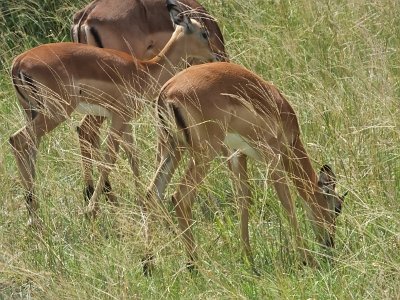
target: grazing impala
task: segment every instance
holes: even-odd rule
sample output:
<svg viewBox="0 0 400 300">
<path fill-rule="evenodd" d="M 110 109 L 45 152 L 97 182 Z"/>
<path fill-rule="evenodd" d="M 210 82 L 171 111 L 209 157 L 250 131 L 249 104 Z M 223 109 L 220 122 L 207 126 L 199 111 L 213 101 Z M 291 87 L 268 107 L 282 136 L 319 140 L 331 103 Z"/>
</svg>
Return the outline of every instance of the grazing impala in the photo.
<svg viewBox="0 0 400 300">
<path fill-rule="evenodd" d="M 236 152 L 232 160 L 232 169 L 238 184 L 239 205 L 241 217 L 241 237 L 245 253 L 252 262 L 248 228 L 248 212 L 250 204 L 250 190 L 247 172 L 247 157 L 252 158 L 269 166 L 269 175 L 272 180 L 278 196 L 288 216 L 296 237 L 296 246 L 306 262 L 314 263 L 305 250 L 295 213 L 294 203 L 291 198 L 286 176 L 292 180 L 304 202 L 308 217 L 312 223 L 318 242 L 327 247 L 334 247 L 335 220 L 341 211 L 343 200 L 335 191 L 336 180 L 331 168 L 326 165 L 322 167 L 318 177 L 300 139 L 300 130 L 295 112 L 277 88 L 262 79 L 253 73 L 238 65 L 221 62 L 217 63 L 193 66 L 181 72 L 171 79 L 163 86 L 157 102 L 157 111 L 159 126 L 158 160 L 160 164 L 152 182 L 148 189 L 147 200 L 148 206 L 155 205 L 154 198 L 161 199 L 174 171 L 178 165 L 185 149 L 190 155 L 189 165 L 185 174 L 172 198 L 185 245 L 191 261 L 196 259 L 195 245 L 191 229 L 192 221 L 192 206 L 197 186 L 203 181 L 209 170 L 210 163 L 225 146 Z M 145 269 L 151 265 L 144 265 Z"/>
<path fill-rule="evenodd" d="M 183 15 L 174 0 L 167 0 L 169 12 L 177 27 L 169 42 L 157 57 L 149 61 L 138 61 L 127 53 L 109 49 L 103 49 L 87 45 L 74 43 L 60 43 L 43 45 L 23 53 L 16 58 L 12 67 L 13 82 L 20 103 L 27 113 L 29 123 L 11 136 L 10 140 L 26 192 L 26 201 L 30 217 L 29 224 L 35 224 L 38 204 L 34 194 L 35 163 L 38 146 L 41 138 L 67 119 L 75 111 L 103 116 L 110 119 L 111 123 L 107 138 L 106 165 L 100 166 L 100 177 L 90 200 L 87 213 L 94 216 L 98 209 L 97 198 L 106 185 L 105 181 L 116 159 L 116 155 L 121 141 L 129 159 L 135 177 L 138 171 L 131 129 L 129 121 L 139 114 L 145 98 L 151 99 L 159 93 L 158 85 L 164 83 L 174 75 L 175 67 L 188 57 L 195 57 L 207 60 L 214 60 L 205 29 L 198 22 Z"/>
<path fill-rule="evenodd" d="M 174 30 L 170 17 L 165 7 L 165 0 L 97 0 L 92 2 L 75 14 L 71 34 L 74 41 L 93 45 L 98 47 L 115 49 L 130 53 L 138 59 L 148 59 L 155 56 L 165 45 L 170 38 Z M 99 128 L 106 118 L 102 116 L 87 115 L 82 121 L 78 129 L 82 157 L 85 186 L 84 192 L 85 200 L 89 200 L 93 192 L 92 165 L 92 155 L 100 145 Z M 178 1 L 187 15 L 204 24 L 208 32 L 211 48 L 222 60 L 227 58 L 224 46 L 223 37 L 217 23 L 196 0 L 182 0 Z M 111 191 L 111 185 L 107 179 L 107 190 Z"/>
</svg>

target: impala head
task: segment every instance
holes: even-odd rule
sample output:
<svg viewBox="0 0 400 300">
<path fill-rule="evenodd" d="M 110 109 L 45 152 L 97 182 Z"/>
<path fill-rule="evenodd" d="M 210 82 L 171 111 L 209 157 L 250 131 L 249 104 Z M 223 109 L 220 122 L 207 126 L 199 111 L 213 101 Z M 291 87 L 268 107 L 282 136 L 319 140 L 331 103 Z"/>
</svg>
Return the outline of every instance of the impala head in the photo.
<svg viewBox="0 0 400 300">
<path fill-rule="evenodd" d="M 182 45 L 188 56 L 192 58 L 197 58 L 206 61 L 217 61 L 217 55 L 213 53 L 210 43 L 209 39 L 209 35 L 207 29 L 201 24 L 197 21 L 189 18 L 179 6 L 175 0 L 166 0 L 169 13 L 174 24 L 175 28 L 173 35 L 175 41 L 182 40 L 183 45 Z"/>
<path fill-rule="evenodd" d="M 336 218 L 340 215 L 345 196 L 347 195 L 347 191 L 343 196 L 339 196 L 335 189 L 336 187 L 336 177 L 329 165 L 324 165 L 321 169 L 319 175 L 318 181 L 318 185 L 321 191 L 320 196 L 322 203 L 320 201 L 320 205 L 324 209 L 321 211 L 322 217 L 324 220 L 324 232 L 319 235 L 320 242 L 327 247 L 334 247 L 334 239 L 336 223 Z"/>
</svg>

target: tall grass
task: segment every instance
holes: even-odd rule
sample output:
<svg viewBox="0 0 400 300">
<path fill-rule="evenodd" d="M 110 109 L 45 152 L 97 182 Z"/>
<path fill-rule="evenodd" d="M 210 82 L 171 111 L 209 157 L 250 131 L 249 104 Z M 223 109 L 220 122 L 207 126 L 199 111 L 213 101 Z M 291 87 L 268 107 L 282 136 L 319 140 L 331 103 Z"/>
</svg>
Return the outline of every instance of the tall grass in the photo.
<svg viewBox="0 0 400 300">
<path fill-rule="evenodd" d="M 0 138 L 0 298 L 130 298 L 283 298 L 400 299 L 400 127 L 399 123 L 400 73 L 400 6 L 396 0 L 261 1 L 207 0 L 201 1 L 219 21 L 232 59 L 276 84 L 293 105 L 299 117 L 306 146 L 316 168 L 323 163 L 331 163 L 338 176 L 338 190 L 350 190 L 338 226 L 334 265 L 322 263 L 320 268 L 298 268 L 296 255 L 291 247 L 290 229 L 274 192 L 265 182 L 266 170 L 259 164 L 250 165 L 254 202 L 251 221 L 251 238 L 257 267 L 263 275 L 257 278 L 241 259 L 237 217 L 232 202 L 233 189 L 223 160 L 216 161 L 205 183 L 200 189 L 195 208 L 195 235 L 199 245 L 200 267 L 197 276 L 185 271 L 185 253 L 176 231 L 160 226 L 155 242 L 157 257 L 157 269 L 151 278 L 142 277 L 140 259 L 145 250 L 135 199 L 143 196 L 143 191 L 135 191 L 128 164 L 121 158 L 111 176 L 121 204 L 116 210 L 103 203 L 100 218 L 92 224 L 83 219 L 82 179 L 77 138 L 73 129 L 79 120 L 78 115 L 44 139 L 40 148 L 36 189 L 41 206 L 40 213 L 45 225 L 42 232 L 29 231 L 25 226 L 26 214 L 16 166 L 8 144 L 8 137 L 25 123 L 11 86 L 9 70 L 13 57 L 25 50 L 42 43 L 68 40 L 72 13 L 84 5 L 83 1 L 73 0 L 61 2 L 47 1 L 1 2 L 0 31 L 3 41 L 0 45 L 0 109 L 1 115 Z M 143 190 L 154 172 L 154 128 L 146 114 L 135 122 L 135 132 L 140 151 Z M 323 262 L 321 251 L 312 245 L 313 235 L 299 207 L 298 213 L 302 229 L 318 259 Z"/>
</svg>

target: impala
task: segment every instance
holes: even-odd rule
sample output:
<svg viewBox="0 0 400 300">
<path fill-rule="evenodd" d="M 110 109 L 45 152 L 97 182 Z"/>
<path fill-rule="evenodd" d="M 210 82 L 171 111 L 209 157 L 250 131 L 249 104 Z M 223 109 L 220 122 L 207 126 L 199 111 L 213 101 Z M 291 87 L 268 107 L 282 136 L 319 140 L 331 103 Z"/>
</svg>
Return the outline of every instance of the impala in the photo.
<svg viewBox="0 0 400 300">
<path fill-rule="evenodd" d="M 108 117 L 111 122 L 107 137 L 107 147 L 105 157 L 105 165 L 100 166 L 100 176 L 87 208 L 87 215 L 97 215 L 99 194 L 106 187 L 106 179 L 115 161 L 120 142 L 126 152 L 133 172 L 137 178 L 138 169 L 131 128 L 129 121 L 140 113 L 144 103 L 143 98 L 150 99 L 155 98 L 159 90 L 158 85 L 164 83 L 173 76 L 176 67 L 188 56 L 208 60 L 214 60 L 205 29 L 196 21 L 184 16 L 174 0 L 167 0 L 170 16 L 177 26 L 170 40 L 158 56 L 148 61 L 139 61 L 127 53 L 109 49 L 103 49 L 87 45 L 74 43 L 59 43 L 42 45 L 19 55 L 14 61 L 12 68 L 13 83 L 20 103 L 27 113 L 28 124 L 11 136 L 10 140 L 26 193 L 26 201 L 29 214 L 29 224 L 34 225 L 38 220 L 36 216 L 38 202 L 34 194 L 35 162 L 40 139 L 67 119 L 75 111 Z"/>
<path fill-rule="evenodd" d="M 165 9 L 165 0 L 95 0 L 76 13 L 73 18 L 73 24 L 71 30 L 71 35 L 74 42 L 85 43 L 93 45 L 101 48 L 110 48 L 130 53 L 137 58 L 144 60 L 152 58 L 163 49 L 170 38 L 174 30 L 169 15 Z M 223 36 L 217 23 L 199 3 L 195 0 L 182 0 L 178 2 L 185 11 L 185 14 L 205 25 L 209 35 L 210 43 L 214 52 L 226 58 Z"/>
<path fill-rule="evenodd" d="M 295 213 L 295 207 L 291 197 L 286 177 L 292 180 L 304 202 L 308 217 L 311 221 L 318 242 L 326 247 L 334 247 L 335 221 L 341 210 L 344 196 L 340 197 L 335 191 L 336 177 L 328 165 L 322 166 L 319 177 L 312 167 L 310 159 L 301 141 L 299 125 L 295 112 L 277 88 L 241 66 L 221 62 L 217 63 L 193 66 L 181 72 L 171 79 L 163 86 L 157 102 L 157 112 L 159 124 L 158 160 L 160 164 L 148 189 L 147 198 L 147 206 L 156 205 L 155 199 L 161 200 L 174 171 L 177 167 L 185 149 L 190 155 L 188 168 L 172 198 L 183 240 L 192 264 L 196 257 L 196 249 L 191 229 L 192 223 L 192 206 L 196 189 L 208 173 L 211 162 L 225 146 L 235 152 L 232 159 L 232 169 L 237 182 L 241 229 L 241 238 L 245 253 L 251 263 L 252 259 L 248 228 L 249 210 L 251 196 L 247 171 L 247 157 L 252 158 L 269 166 L 269 174 L 281 203 L 287 214 L 295 235 L 295 244 L 305 262 L 315 263 L 306 251 Z M 146 263 L 150 263 L 151 255 Z M 145 270 L 150 266 L 145 264 Z"/>
<path fill-rule="evenodd" d="M 98 0 L 92 2 L 74 15 L 71 33 L 73 40 L 77 42 L 90 44 L 98 47 L 115 49 L 129 53 L 140 59 L 148 59 L 155 56 L 165 45 L 170 38 L 174 30 L 170 17 L 165 7 L 165 0 Z M 84 179 L 85 183 L 84 196 L 88 202 L 93 192 L 92 166 L 93 156 L 100 143 L 99 129 L 106 118 L 102 116 L 87 115 L 82 121 L 78 129 L 83 165 Z M 214 52 L 222 59 L 227 58 L 224 46 L 223 37 L 217 23 L 196 0 L 181 0 L 180 3 L 185 12 L 205 26 L 209 35 L 210 44 Z M 107 190 L 111 192 L 111 185 L 107 179 Z"/>
</svg>

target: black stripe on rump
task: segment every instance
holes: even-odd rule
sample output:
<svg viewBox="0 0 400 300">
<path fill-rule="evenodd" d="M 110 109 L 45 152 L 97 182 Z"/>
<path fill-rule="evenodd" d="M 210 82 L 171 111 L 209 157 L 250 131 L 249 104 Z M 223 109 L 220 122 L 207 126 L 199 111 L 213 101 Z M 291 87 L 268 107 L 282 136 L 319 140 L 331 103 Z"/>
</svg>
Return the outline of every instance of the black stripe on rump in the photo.
<svg viewBox="0 0 400 300">
<path fill-rule="evenodd" d="M 94 38 L 95 42 L 97 46 L 97 47 L 102 48 L 104 48 L 99 34 L 97 30 L 93 27 L 90 27 L 90 31 Z"/>
<path fill-rule="evenodd" d="M 173 104 L 171 104 L 172 109 L 174 114 L 175 120 L 178 127 L 178 128 L 183 130 L 184 136 L 187 143 L 191 142 L 190 141 L 190 134 L 182 114 L 181 113 L 178 107 Z"/>
</svg>

